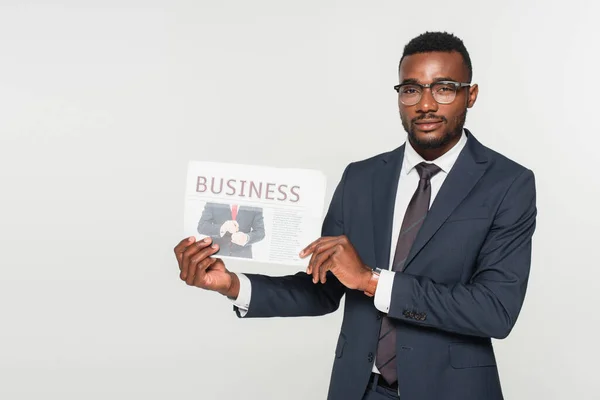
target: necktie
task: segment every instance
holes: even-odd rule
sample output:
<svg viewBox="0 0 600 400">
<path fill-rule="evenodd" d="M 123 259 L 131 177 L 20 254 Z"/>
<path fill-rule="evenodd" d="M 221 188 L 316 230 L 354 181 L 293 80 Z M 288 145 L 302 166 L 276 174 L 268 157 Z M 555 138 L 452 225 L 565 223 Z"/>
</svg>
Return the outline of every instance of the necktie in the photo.
<svg viewBox="0 0 600 400">
<path fill-rule="evenodd" d="M 431 197 L 431 189 L 430 178 L 442 170 L 436 165 L 423 162 L 415 166 L 420 178 L 417 188 L 407 208 L 403 221 L 397 242 L 396 249 L 392 266 L 392 271 L 402 271 L 412 245 L 424 221 L 428 211 Z M 384 316 L 382 320 L 376 357 L 376 365 L 382 376 L 388 384 L 393 384 L 397 379 L 396 356 L 396 332 L 395 327 L 390 318 Z"/>
<path fill-rule="evenodd" d="M 231 211 L 232 215 L 232 220 L 236 220 L 237 216 L 238 209 L 238 205 L 232 205 Z"/>
</svg>

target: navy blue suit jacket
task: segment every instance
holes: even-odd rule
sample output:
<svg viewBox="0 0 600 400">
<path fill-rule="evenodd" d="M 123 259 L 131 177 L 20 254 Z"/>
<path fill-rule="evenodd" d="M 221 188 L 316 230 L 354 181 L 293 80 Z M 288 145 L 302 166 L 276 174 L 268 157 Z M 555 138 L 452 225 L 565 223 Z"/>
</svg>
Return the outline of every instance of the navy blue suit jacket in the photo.
<svg viewBox="0 0 600 400">
<path fill-rule="evenodd" d="M 534 174 L 528 169 L 481 145 L 468 130 L 468 141 L 437 195 L 410 252 L 404 272 L 395 274 L 389 316 L 395 321 L 397 330 L 397 364 L 399 387 L 402 400 L 498 400 L 503 399 L 491 338 L 505 339 L 514 326 L 523 304 L 530 270 L 531 242 L 536 223 L 536 196 Z M 304 273 L 276 278 L 249 273 L 252 288 L 252 297 L 246 317 L 270 317 L 315 316 L 333 312 L 339 307 L 341 296 L 346 295 L 343 321 L 337 343 L 328 396 L 329 400 L 360 400 L 367 386 L 376 349 L 382 314 L 374 306 L 373 299 L 360 291 L 347 289 L 329 272 L 326 284 L 313 284 L 310 277 Z M 396 150 L 348 165 L 335 192 L 323 224 L 322 236 L 346 235 L 357 250 L 363 261 L 371 267 L 388 268 L 395 196 L 404 152 L 404 144 Z"/>
<path fill-rule="evenodd" d="M 244 247 L 231 242 L 231 233 L 226 233 L 222 238 L 220 235 L 220 227 L 227 221 L 232 219 L 231 209 L 229 204 L 207 202 L 204 208 L 197 227 L 198 232 L 211 237 L 214 243 L 219 245 L 218 255 L 245 258 L 253 258 L 252 245 L 265 237 L 265 232 L 263 210 L 257 207 L 241 206 L 240 205 L 236 220 L 239 226 L 239 231 L 246 233 L 250 238 Z"/>
</svg>

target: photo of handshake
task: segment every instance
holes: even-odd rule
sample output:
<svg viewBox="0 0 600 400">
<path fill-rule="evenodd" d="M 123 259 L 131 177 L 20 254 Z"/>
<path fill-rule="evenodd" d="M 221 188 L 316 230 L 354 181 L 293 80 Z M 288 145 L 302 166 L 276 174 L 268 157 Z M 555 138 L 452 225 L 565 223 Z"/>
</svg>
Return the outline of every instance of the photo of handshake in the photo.
<svg viewBox="0 0 600 400">
<path fill-rule="evenodd" d="M 222 238 L 225 234 L 230 233 L 231 235 L 231 242 L 238 245 L 243 246 L 248 242 L 249 236 L 245 233 L 239 231 L 239 225 L 237 221 L 233 220 L 229 220 L 221 225 L 220 230 L 220 235 Z"/>
</svg>

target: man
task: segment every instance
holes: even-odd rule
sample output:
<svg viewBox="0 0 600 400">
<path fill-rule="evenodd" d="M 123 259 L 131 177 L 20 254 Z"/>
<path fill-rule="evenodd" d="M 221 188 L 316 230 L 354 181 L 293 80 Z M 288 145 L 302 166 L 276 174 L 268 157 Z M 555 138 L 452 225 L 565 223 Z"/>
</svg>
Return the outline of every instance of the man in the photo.
<svg viewBox="0 0 600 400">
<path fill-rule="evenodd" d="M 219 255 L 246 258 L 252 258 L 252 244 L 258 242 L 264 238 L 265 233 L 263 213 L 261 208 L 245 206 L 240 206 L 237 204 L 225 204 L 208 202 L 205 206 L 199 221 L 197 229 L 200 234 L 211 237 L 214 243 L 218 245 L 220 250 Z"/>
<path fill-rule="evenodd" d="M 530 270 L 531 244 L 537 214 L 534 176 L 531 171 L 482 145 L 464 126 L 467 109 L 474 106 L 479 87 L 472 83 L 471 59 L 461 40 L 450 34 L 428 32 L 407 43 L 399 67 L 398 104 L 403 127 L 408 133 L 408 142 L 394 150 L 347 166 L 336 189 L 322 228 L 322 236 L 301 252 L 301 257 L 310 257 L 306 273 L 283 277 L 228 273 L 222 261 L 210 256 L 218 250 L 208 243 L 185 240 L 175 247 L 182 278 L 190 285 L 217 291 L 233 299 L 239 317 L 309 316 L 322 315 L 337 310 L 342 296 L 346 295 L 344 317 L 336 348 L 328 398 L 333 400 L 388 399 L 417 400 L 503 400 L 491 338 L 505 338 L 513 328 L 523 304 Z"/>
</svg>

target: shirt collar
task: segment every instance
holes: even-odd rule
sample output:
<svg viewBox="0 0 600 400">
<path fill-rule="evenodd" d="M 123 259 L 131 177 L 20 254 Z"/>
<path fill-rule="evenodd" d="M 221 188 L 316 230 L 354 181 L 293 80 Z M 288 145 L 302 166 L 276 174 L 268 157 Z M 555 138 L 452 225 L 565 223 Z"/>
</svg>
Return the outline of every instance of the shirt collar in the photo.
<svg viewBox="0 0 600 400">
<path fill-rule="evenodd" d="M 402 175 L 408 175 L 416 165 L 422 162 L 435 163 L 446 175 L 450 171 L 457 159 L 460 153 L 466 144 L 467 137 L 463 128 L 459 141 L 447 152 L 438 158 L 432 161 L 426 161 L 417 153 L 408 140 L 406 142 L 402 170 Z"/>
</svg>

